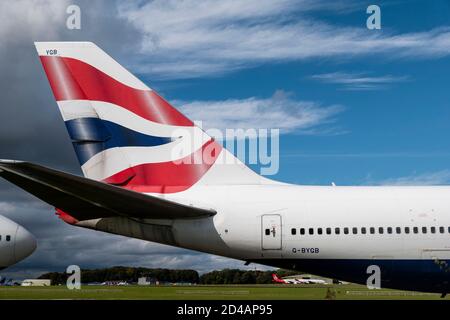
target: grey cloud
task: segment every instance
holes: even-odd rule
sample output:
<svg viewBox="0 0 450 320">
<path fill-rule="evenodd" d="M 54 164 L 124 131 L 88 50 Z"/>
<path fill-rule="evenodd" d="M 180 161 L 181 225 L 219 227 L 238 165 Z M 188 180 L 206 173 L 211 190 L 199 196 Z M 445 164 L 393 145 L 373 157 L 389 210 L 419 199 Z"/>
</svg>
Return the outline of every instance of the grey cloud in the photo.
<svg viewBox="0 0 450 320">
<path fill-rule="evenodd" d="M 36 276 L 49 271 L 64 271 L 68 265 L 75 264 L 83 268 L 102 268 L 115 265 L 140 266 L 158 268 L 191 268 L 202 272 L 229 267 L 245 268 L 242 261 L 222 258 L 187 250 L 114 235 L 107 234 L 79 228 L 68 225 L 55 216 L 53 208 L 38 202 L 0 202 L 0 210 L 4 209 L 4 215 L 20 223 L 34 234 L 38 240 L 38 248 L 32 256 L 20 263 L 2 272 L 3 276 L 18 278 Z M 249 266 L 248 269 L 256 266 Z"/>
<path fill-rule="evenodd" d="M 0 4 L 1 31 L 0 38 L 2 45 L 0 51 L 0 91 L 2 95 L 0 110 L 0 158 L 26 159 L 44 163 L 78 173 L 79 169 L 71 145 L 49 86 L 33 44 L 34 41 L 94 41 L 116 56 L 126 56 L 126 52 L 136 46 L 140 39 L 140 33 L 126 21 L 117 18 L 116 6 L 109 1 L 74 1 L 82 8 L 82 29 L 73 31 L 66 28 L 65 24 L 67 16 L 65 11 L 69 1 L 18 1 L 5 1 Z"/>
</svg>

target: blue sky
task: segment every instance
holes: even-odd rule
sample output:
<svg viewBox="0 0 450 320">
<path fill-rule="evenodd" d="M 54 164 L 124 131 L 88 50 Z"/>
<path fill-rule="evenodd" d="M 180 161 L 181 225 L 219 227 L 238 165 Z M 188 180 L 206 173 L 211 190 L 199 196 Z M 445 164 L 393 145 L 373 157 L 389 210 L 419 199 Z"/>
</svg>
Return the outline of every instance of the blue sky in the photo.
<svg viewBox="0 0 450 320">
<path fill-rule="evenodd" d="M 288 93 L 293 100 L 310 101 L 324 106 L 339 105 L 343 110 L 334 115 L 331 123 L 318 124 L 319 128 L 316 133 L 303 134 L 301 128 L 290 131 L 281 136 L 281 154 L 280 173 L 273 178 L 289 182 L 307 184 L 329 184 L 333 181 L 340 185 L 378 184 L 399 177 L 433 174 L 447 170 L 450 157 L 450 141 L 446 138 L 449 129 L 450 101 L 450 92 L 447 88 L 450 81 L 450 59 L 448 54 L 426 54 L 415 49 L 404 55 L 405 49 L 389 50 L 382 46 L 381 53 L 368 50 L 362 54 L 353 55 L 351 48 L 345 54 L 322 57 L 317 54 L 305 59 L 276 59 L 263 61 L 241 60 L 242 66 L 231 72 L 213 72 L 190 79 L 172 79 L 159 81 L 146 74 L 142 75 L 146 82 L 156 88 L 167 98 L 186 101 L 207 100 L 245 99 L 251 97 L 270 98 L 278 89 Z M 316 11 L 290 16 L 286 24 L 294 24 L 304 20 L 325 23 L 338 30 L 350 27 L 360 32 L 360 37 L 392 37 L 426 32 L 448 26 L 450 21 L 450 4 L 446 1 L 378 1 L 382 14 L 382 30 L 366 30 L 367 15 L 365 10 L 370 2 L 356 2 L 342 2 L 343 10 L 327 9 L 325 5 Z M 369 87 L 358 88 L 358 80 Z M 273 122 L 273 127 L 277 128 L 279 124 Z"/>
</svg>

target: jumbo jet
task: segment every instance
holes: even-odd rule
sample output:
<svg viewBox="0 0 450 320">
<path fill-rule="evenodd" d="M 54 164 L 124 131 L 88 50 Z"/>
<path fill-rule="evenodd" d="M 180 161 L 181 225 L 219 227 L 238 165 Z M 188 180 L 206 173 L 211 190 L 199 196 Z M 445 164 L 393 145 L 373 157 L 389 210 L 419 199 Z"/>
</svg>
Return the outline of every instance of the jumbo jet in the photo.
<svg viewBox="0 0 450 320">
<path fill-rule="evenodd" d="M 32 234 L 23 227 L 5 217 L 0 215 L 0 270 L 4 269 L 17 263 L 26 258 L 34 252 L 36 248 L 36 239 Z"/>
<path fill-rule="evenodd" d="M 307 282 L 298 281 L 301 279 L 291 278 L 277 278 L 279 277 L 275 274 L 272 274 L 272 281 L 276 283 L 285 284 L 303 284 Z"/>
<path fill-rule="evenodd" d="M 60 218 L 71 225 L 189 249 L 260 264 L 305 272 L 351 282 L 366 284 L 370 276 L 380 278 L 382 287 L 444 293 L 450 291 L 450 187 L 442 186 L 422 187 L 390 187 L 302 186 L 273 181 L 254 172 L 160 96 L 94 44 L 89 42 L 37 42 L 36 48 L 80 163 L 84 178 L 29 162 L 6 160 L 0 162 L 0 176 L 53 206 Z"/>
<path fill-rule="evenodd" d="M 327 284 L 325 280 L 320 279 L 316 279 L 308 277 L 296 276 L 292 276 L 281 278 L 279 278 L 276 274 L 272 274 L 272 278 L 273 282 L 283 284 Z"/>
</svg>

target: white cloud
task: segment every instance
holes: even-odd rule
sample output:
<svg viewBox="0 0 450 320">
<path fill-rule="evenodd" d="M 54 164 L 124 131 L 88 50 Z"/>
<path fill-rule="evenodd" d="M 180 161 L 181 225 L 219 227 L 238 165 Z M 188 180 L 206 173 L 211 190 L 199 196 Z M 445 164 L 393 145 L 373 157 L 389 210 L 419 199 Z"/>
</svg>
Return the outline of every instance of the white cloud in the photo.
<svg viewBox="0 0 450 320">
<path fill-rule="evenodd" d="M 332 128 L 325 126 L 332 124 L 335 120 L 335 116 L 344 110 L 344 107 L 337 105 L 323 106 L 315 102 L 296 100 L 292 98 L 290 94 L 278 89 L 270 98 L 260 98 L 254 97 L 243 99 L 231 99 L 220 101 L 194 101 L 188 102 L 178 101 L 174 101 L 174 105 L 179 106 L 181 111 L 194 121 L 201 119 L 204 129 L 215 128 L 225 131 L 227 129 L 269 129 L 273 128 L 280 129 L 281 134 L 294 131 L 301 133 L 313 133 L 317 134 L 324 133 L 335 133 Z"/>
<path fill-rule="evenodd" d="M 399 186 L 403 185 L 408 186 L 412 186 L 416 185 L 419 186 L 442 185 L 446 185 L 450 184 L 450 170 L 443 170 L 441 171 L 424 173 L 420 174 L 415 173 L 411 175 L 402 177 L 387 179 L 380 182 L 377 184 L 384 185 L 394 185 Z"/>
<path fill-rule="evenodd" d="M 140 0 L 120 5 L 119 16 L 125 19 L 144 35 L 141 45 L 141 53 L 145 56 L 139 64 L 140 71 L 167 78 L 193 77 L 219 74 L 253 66 L 260 63 L 336 57 L 347 59 L 357 56 L 388 54 L 388 57 L 438 57 L 450 54 L 450 27 L 443 27 L 421 32 L 398 34 L 383 30 L 379 32 L 369 32 L 363 24 L 359 27 L 345 27 L 317 20 L 310 13 L 311 9 L 327 9 L 327 2 L 320 1 L 314 5 L 312 1 L 281 0 L 217 1 L 213 0 L 197 1 L 192 0 L 180 1 L 155 0 L 144 4 Z"/>
<path fill-rule="evenodd" d="M 325 83 L 335 84 L 342 85 L 345 89 L 350 90 L 369 90 L 380 89 L 390 84 L 408 81 L 410 77 L 404 76 L 395 76 L 391 75 L 377 76 L 370 76 L 364 73 L 355 73 L 335 72 L 331 73 L 319 74 L 311 76 L 311 78 Z"/>
</svg>

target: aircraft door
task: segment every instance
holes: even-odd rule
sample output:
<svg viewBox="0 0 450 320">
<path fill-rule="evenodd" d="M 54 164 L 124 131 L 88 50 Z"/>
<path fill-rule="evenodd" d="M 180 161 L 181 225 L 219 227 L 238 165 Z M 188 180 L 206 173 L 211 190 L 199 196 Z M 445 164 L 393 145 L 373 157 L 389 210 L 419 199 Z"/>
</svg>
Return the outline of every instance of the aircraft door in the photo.
<svg viewBox="0 0 450 320">
<path fill-rule="evenodd" d="M 261 230 L 262 232 L 262 250 L 282 250 L 282 224 L 281 215 L 275 214 L 267 214 L 262 216 Z"/>
</svg>

